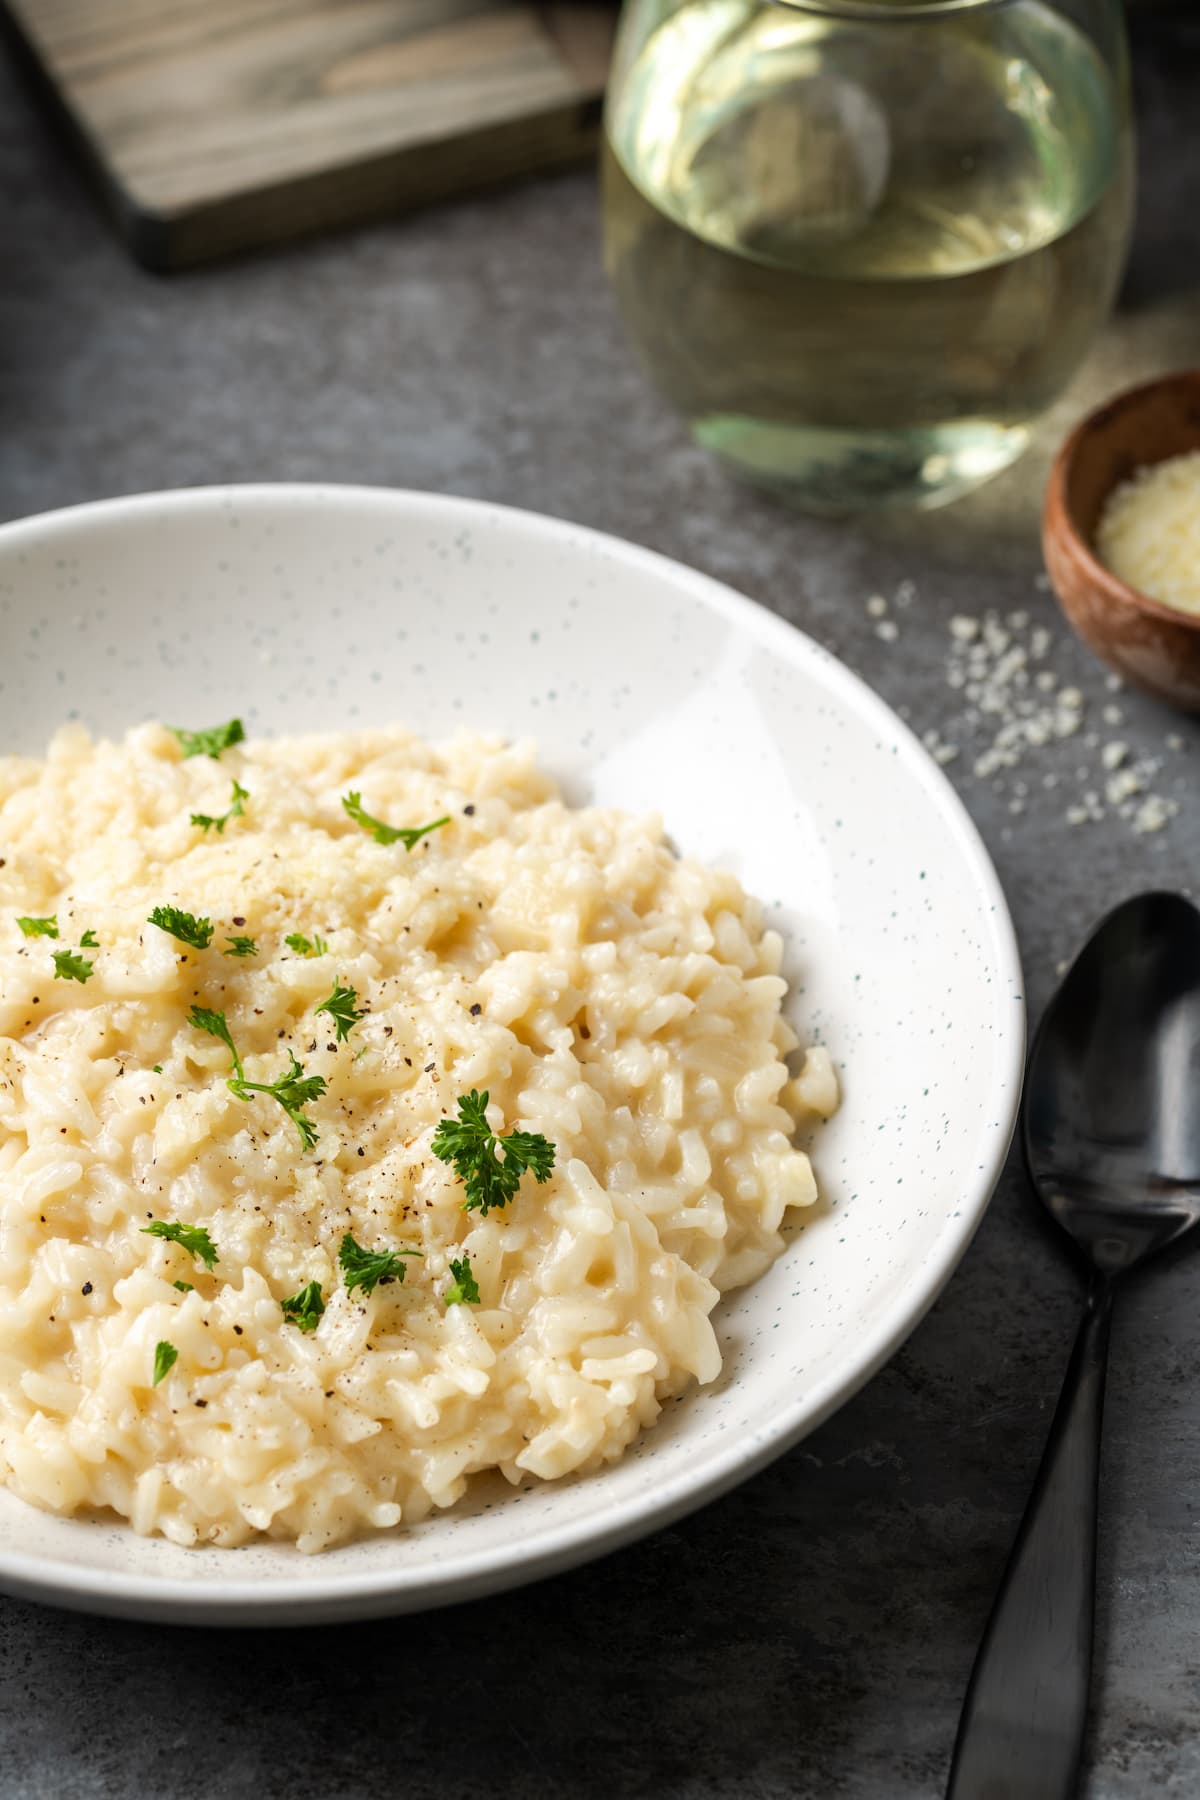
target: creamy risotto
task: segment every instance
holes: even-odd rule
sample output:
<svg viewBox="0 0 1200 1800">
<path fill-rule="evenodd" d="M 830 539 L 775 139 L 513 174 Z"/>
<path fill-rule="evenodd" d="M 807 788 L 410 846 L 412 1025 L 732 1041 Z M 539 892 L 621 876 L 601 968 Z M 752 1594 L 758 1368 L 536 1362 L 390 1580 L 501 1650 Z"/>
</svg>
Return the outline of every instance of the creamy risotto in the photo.
<svg viewBox="0 0 1200 1800">
<path fill-rule="evenodd" d="M 721 1292 L 756 1278 L 780 1252 L 784 1215 L 816 1198 L 808 1157 L 790 1142 L 797 1123 L 832 1112 L 838 1095 L 827 1054 L 811 1048 L 793 1078 L 783 1060 L 797 1042 L 781 1015 L 780 942 L 733 876 L 675 856 L 657 818 L 566 806 L 525 745 L 465 735 L 434 748 L 400 730 L 244 742 L 237 723 L 207 735 L 143 725 L 117 744 L 64 728 L 44 759 L 0 758 L 0 1477 L 25 1500 L 61 1513 L 105 1507 L 180 1544 L 233 1545 L 266 1533 L 311 1551 L 454 1504 L 476 1471 L 552 1479 L 612 1461 L 689 1381 L 711 1382 L 722 1363 L 710 1316 Z"/>
</svg>

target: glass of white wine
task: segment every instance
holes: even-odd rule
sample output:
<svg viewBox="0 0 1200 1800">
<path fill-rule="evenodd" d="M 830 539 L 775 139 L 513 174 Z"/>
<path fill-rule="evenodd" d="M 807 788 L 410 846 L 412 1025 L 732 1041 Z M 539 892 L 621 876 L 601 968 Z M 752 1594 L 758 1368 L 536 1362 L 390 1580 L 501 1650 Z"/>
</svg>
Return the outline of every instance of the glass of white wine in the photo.
<svg viewBox="0 0 1200 1800">
<path fill-rule="evenodd" d="M 944 502 L 983 481 L 1022 453 L 1037 419 L 1069 381 L 1111 305 L 1125 257 L 1131 220 L 1133 151 L 1122 0 L 625 0 L 606 110 L 603 182 L 606 261 L 627 327 L 652 376 L 687 418 L 696 438 L 739 474 L 819 511 Z"/>
</svg>

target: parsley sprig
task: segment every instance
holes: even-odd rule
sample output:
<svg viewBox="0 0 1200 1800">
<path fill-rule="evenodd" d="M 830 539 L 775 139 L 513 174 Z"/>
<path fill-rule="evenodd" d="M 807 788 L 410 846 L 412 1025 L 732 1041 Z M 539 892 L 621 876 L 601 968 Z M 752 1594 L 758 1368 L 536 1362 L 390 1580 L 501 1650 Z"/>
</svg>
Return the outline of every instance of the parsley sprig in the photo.
<svg viewBox="0 0 1200 1800">
<path fill-rule="evenodd" d="M 312 940 L 299 933 L 288 934 L 284 940 L 286 946 L 303 957 L 318 957 L 327 953 L 328 947 L 327 942 L 318 934 L 314 932 Z"/>
<path fill-rule="evenodd" d="M 245 737 L 244 727 L 240 719 L 234 718 L 219 726 L 197 731 L 171 726 L 166 727 L 179 740 L 184 760 L 197 755 L 205 755 L 216 761 L 224 750 L 243 741 Z"/>
<path fill-rule="evenodd" d="M 153 1367 L 152 1386 L 157 1387 L 175 1364 L 179 1354 L 177 1349 L 170 1341 L 163 1340 L 156 1343 Z"/>
<path fill-rule="evenodd" d="M 188 1021 L 193 1027 L 214 1037 L 225 1044 L 231 1055 L 235 1073 L 238 1078 L 244 1077 L 244 1067 L 229 1030 L 226 1016 L 223 1011 L 212 1010 L 193 1005 L 190 1011 Z"/>
<path fill-rule="evenodd" d="M 555 1146 L 541 1134 L 517 1130 L 499 1138 L 492 1132 L 485 1116 L 490 1094 L 473 1090 L 458 1098 L 458 1119 L 442 1119 L 432 1139 L 432 1150 L 439 1159 L 453 1166 L 463 1181 L 466 1193 L 465 1210 L 477 1210 L 485 1216 L 492 1210 L 503 1208 L 516 1194 L 522 1177 L 528 1170 L 540 1185 L 548 1179 L 555 1162 Z"/>
<path fill-rule="evenodd" d="M 342 799 L 343 808 L 350 818 L 382 845 L 388 845 L 400 841 L 409 852 L 425 835 L 451 822 L 448 815 L 417 828 L 401 828 L 390 826 L 367 813 L 363 807 L 360 792 L 350 791 Z"/>
<path fill-rule="evenodd" d="M 18 916 L 16 922 L 23 935 L 28 938 L 37 937 L 45 937 L 56 940 L 59 934 L 56 914 L 44 917 Z"/>
<path fill-rule="evenodd" d="M 226 825 L 231 818 L 244 816 L 244 802 L 250 797 L 248 791 L 234 779 L 232 783 L 231 804 L 224 814 L 217 816 L 197 812 L 190 815 L 190 823 L 202 829 L 205 834 L 211 829 L 215 829 L 218 835 L 222 834 Z"/>
<path fill-rule="evenodd" d="M 210 1272 L 220 1258 L 207 1229 L 172 1221 L 154 1220 L 150 1225 L 141 1228 L 142 1234 L 151 1235 L 164 1240 L 176 1243 L 194 1257 L 203 1262 L 206 1269 Z"/>
<path fill-rule="evenodd" d="M 263 1093 L 275 1099 L 296 1126 L 304 1149 L 312 1149 L 319 1139 L 316 1127 L 302 1109 L 326 1091 L 327 1083 L 321 1075 L 306 1076 L 294 1054 L 289 1051 L 289 1069 L 273 1083 L 254 1082 L 246 1078 L 242 1061 L 231 1034 L 225 1012 L 192 1005 L 188 1023 L 224 1043 L 230 1052 L 235 1072 L 227 1078 L 227 1085 L 237 1098 L 248 1101 L 257 1093 Z"/>
<path fill-rule="evenodd" d="M 199 949 L 205 949 L 210 945 L 213 934 L 213 926 L 209 919 L 196 916 L 172 905 L 154 907 L 148 917 L 148 921 L 186 945 Z"/>
<path fill-rule="evenodd" d="M 249 1100 L 254 1093 L 263 1093 L 275 1099 L 297 1128 L 303 1148 L 312 1149 L 318 1141 L 318 1130 L 302 1109 L 325 1093 L 327 1085 L 325 1078 L 319 1075 L 305 1076 L 302 1065 L 289 1050 L 289 1069 L 273 1083 L 252 1082 L 243 1076 L 228 1077 L 228 1086 L 238 1098 Z"/>
<path fill-rule="evenodd" d="M 480 1301 L 479 1289 L 471 1267 L 469 1255 L 465 1253 L 461 1259 L 450 1259 L 449 1268 L 454 1279 L 446 1289 L 443 1297 L 446 1307 L 456 1304 L 478 1305 Z"/>
<path fill-rule="evenodd" d="M 92 974 L 94 966 L 92 961 L 70 950 L 53 951 L 55 971 L 54 979 L 72 979 L 84 985 Z"/>
<path fill-rule="evenodd" d="M 421 1257 L 422 1252 L 409 1250 L 370 1252 L 356 1242 L 351 1233 L 346 1232 L 339 1247 L 338 1260 L 344 1276 L 347 1294 L 358 1288 L 368 1297 L 377 1285 L 394 1281 L 403 1283 L 406 1270 L 405 1257 Z"/>
<path fill-rule="evenodd" d="M 66 949 L 52 952 L 54 967 L 54 979 L 73 980 L 85 985 L 93 971 L 94 963 L 78 953 Z M 29 938 L 60 939 L 57 915 L 43 916 L 17 916 L 16 922 L 23 936 Z M 80 940 L 80 949 L 99 947 L 94 929 L 85 930 Z"/>
<path fill-rule="evenodd" d="M 226 947 L 221 953 L 226 956 L 237 958 L 245 958 L 257 956 L 258 952 L 256 940 L 252 937 L 243 935 L 226 936 Z"/>
<path fill-rule="evenodd" d="M 341 985 L 335 980 L 331 994 L 313 1010 L 318 1014 L 328 1014 L 333 1022 L 338 1042 L 345 1042 L 355 1024 L 365 1016 L 365 1010 L 357 1009 L 357 993 L 353 987 Z"/>
<path fill-rule="evenodd" d="M 315 1331 L 325 1310 L 325 1305 L 320 1282 L 313 1280 L 289 1297 L 280 1302 L 282 1314 L 286 1321 L 295 1325 L 304 1333 Z"/>
</svg>

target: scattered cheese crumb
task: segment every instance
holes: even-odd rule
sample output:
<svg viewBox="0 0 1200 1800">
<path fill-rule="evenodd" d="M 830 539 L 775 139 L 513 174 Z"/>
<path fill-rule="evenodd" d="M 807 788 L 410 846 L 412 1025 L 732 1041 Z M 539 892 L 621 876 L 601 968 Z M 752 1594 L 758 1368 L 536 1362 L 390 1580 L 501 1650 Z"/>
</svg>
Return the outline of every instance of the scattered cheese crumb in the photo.
<svg viewBox="0 0 1200 1800">
<path fill-rule="evenodd" d="M 1144 781 L 1135 769 L 1123 769 L 1110 776 L 1105 786 L 1106 797 L 1110 804 L 1118 806 L 1125 800 L 1144 791 Z"/>
<path fill-rule="evenodd" d="M 1133 829 L 1138 835 L 1159 832 L 1178 811 L 1178 803 L 1156 795 L 1149 795 L 1138 808 L 1133 819 Z"/>
<path fill-rule="evenodd" d="M 1013 776 L 1042 750 L 1074 738 L 1085 754 L 1072 771 L 1048 771 L 1032 784 L 1034 795 L 1061 793 L 1062 818 L 1073 827 L 1118 818 L 1137 835 L 1161 830 L 1178 811 L 1178 803 L 1151 791 L 1162 768 L 1162 757 L 1135 755 L 1123 737 L 1110 737 L 1096 727 L 1117 728 L 1125 722 L 1122 708 L 1110 702 L 1101 706 L 1094 700 L 1090 718 L 1087 698 L 1078 685 L 1062 683 L 1050 660 L 1060 640 L 1024 608 L 1004 614 L 990 609 L 978 617 L 960 613 L 949 618 L 944 680 L 958 703 L 952 714 L 955 742 L 943 734 L 945 727 L 924 732 L 923 743 L 939 763 L 946 764 L 965 754 L 973 779 L 988 782 L 1011 818 L 1018 818 L 1037 804 L 1028 781 Z M 1179 733 L 1166 738 L 1166 749 L 1183 754 L 1189 747 Z M 1124 689 L 1122 679 L 1113 673 L 1105 678 L 1104 691 L 1112 695 Z M 875 630 L 895 629 L 892 619 L 880 617 Z M 1007 825 L 1000 830 L 1004 842 L 1010 837 Z"/>
<path fill-rule="evenodd" d="M 938 764 L 944 766 L 956 759 L 959 754 L 958 746 L 942 739 L 936 729 L 930 729 L 924 733 L 922 742 Z"/>
</svg>

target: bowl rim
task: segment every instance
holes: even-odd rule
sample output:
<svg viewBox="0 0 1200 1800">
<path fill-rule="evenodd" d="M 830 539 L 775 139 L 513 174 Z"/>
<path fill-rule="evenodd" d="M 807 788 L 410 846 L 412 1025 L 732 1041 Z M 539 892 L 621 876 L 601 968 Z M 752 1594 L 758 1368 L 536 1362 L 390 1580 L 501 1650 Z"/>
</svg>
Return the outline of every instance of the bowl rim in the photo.
<svg viewBox="0 0 1200 1800">
<path fill-rule="evenodd" d="M 1098 556 L 1089 537 L 1083 531 L 1068 500 L 1069 475 L 1083 441 L 1104 419 L 1144 400 L 1149 394 L 1175 386 L 1182 380 L 1193 380 L 1200 390 L 1200 365 L 1172 371 L 1122 390 L 1090 410 L 1070 432 L 1055 457 L 1047 483 L 1043 513 L 1043 536 L 1047 562 L 1059 520 L 1073 555 L 1090 582 L 1110 599 L 1160 622 L 1200 636 L 1200 613 L 1191 613 L 1158 600 L 1119 578 Z M 1115 483 L 1106 491 L 1105 502 L 1119 484 Z M 1154 467 L 1153 462 L 1137 466 Z M 1200 452 L 1200 437 L 1195 448 Z"/>
<path fill-rule="evenodd" d="M 1013 1141 L 1024 1075 L 1026 1019 L 1023 973 L 1011 913 L 992 858 L 962 798 L 909 726 L 865 680 L 805 632 L 730 586 L 674 558 L 600 530 L 502 503 L 418 490 L 342 483 L 256 482 L 153 491 L 75 505 L 0 524 L 0 559 L 57 534 L 219 514 L 228 505 L 351 508 L 390 506 L 401 515 L 418 511 L 482 527 L 499 523 L 523 537 L 600 553 L 672 584 L 790 659 L 797 658 L 828 682 L 832 693 L 891 738 L 938 808 L 947 832 L 977 883 L 998 973 L 996 1019 L 1000 1039 L 994 1089 L 995 1115 L 979 1142 L 977 1164 L 965 1172 L 959 1204 L 899 1299 L 885 1308 L 848 1369 L 830 1377 L 748 1441 L 727 1445 L 699 1479 L 675 1476 L 649 1501 L 615 1510 L 615 1517 L 565 1519 L 515 1556 L 498 1557 L 494 1550 L 456 1551 L 445 1569 L 411 1571 L 399 1560 L 389 1569 L 322 1568 L 323 1559 L 307 1559 L 279 1579 L 238 1576 L 236 1557 L 218 1578 L 205 1569 L 189 1579 L 130 1569 L 108 1569 L 0 1548 L 0 1590 L 77 1610 L 175 1623 L 221 1626 L 303 1625 L 422 1611 L 517 1587 L 584 1563 L 664 1527 L 735 1487 L 787 1451 L 857 1393 L 910 1336 L 941 1294 L 973 1239 L 993 1196 Z"/>
</svg>

